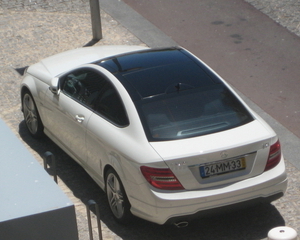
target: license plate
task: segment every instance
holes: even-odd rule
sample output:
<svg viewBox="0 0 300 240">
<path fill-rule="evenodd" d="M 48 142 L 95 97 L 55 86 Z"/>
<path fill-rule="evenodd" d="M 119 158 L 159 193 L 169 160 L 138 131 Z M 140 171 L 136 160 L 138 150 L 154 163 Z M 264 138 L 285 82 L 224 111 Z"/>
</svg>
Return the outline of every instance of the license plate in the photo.
<svg viewBox="0 0 300 240">
<path fill-rule="evenodd" d="M 216 175 L 219 175 L 231 172 L 242 170 L 246 168 L 246 162 L 244 157 L 242 158 L 234 159 L 216 162 L 211 164 L 206 164 L 202 166 L 200 166 L 200 174 L 202 178 L 205 178 Z"/>
</svg>

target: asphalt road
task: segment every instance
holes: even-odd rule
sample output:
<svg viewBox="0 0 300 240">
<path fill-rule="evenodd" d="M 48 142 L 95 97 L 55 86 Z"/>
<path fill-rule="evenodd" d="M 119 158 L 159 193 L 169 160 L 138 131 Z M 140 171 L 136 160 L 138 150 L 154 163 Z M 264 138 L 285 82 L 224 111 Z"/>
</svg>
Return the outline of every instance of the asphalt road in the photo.
<svg viewBox="0 0 300 240">
<path fill-rule="evenodd" d="M 199 1 L 191 0 L 166 0 L 162 1 L 146 0 L 123 0 L 130 6 L 179 44 L 192 52 L 207 63 L 225 79 L 274 118 L 300 138 L 300 96 L 299 92 L 300 80 L 300 38 L 281 26 L 264 14 L 245 1 L 227 0 L 203 0 Z"/>
<path fill-rule="evenodd" d="M 124 0 L 129 6 L 118 0 L 102 0 L 102 7 L 118 21 L 136 36 L 151 47 L 159 47 L 179 44 L 191 51 L 206 62 L 224 78 L 240 91 L 246 102 L 268 122 L 279 135 L 283 147 L 289 179 L 289 187 L 285 197 L 273 203 L 275 207 L 271 205 L 218 216 L 193 223 L 187 230 L 188 234 L 185 236 L 175 230 L 174 239 L 260 239 L 265 238 L 269 228 L 282 225 L 291 226 L 299 232 L 299 199 L 300 195 L 299 191 L 300 167 L 299 159 L 300 151 L 299 128 L 299 98 L 298 94 L 299 78 L 299 37 L 244 1 L 222 0 L 211 1 L 207 0 L 195 1 L 166 0 L 162 1 L 144 0 Z M 255 1 L 261 9 L 268 10 L 275 16 L 285 19 L 284 25 L 291 29 L 296 29 L 298 14 L 297 1 Z M 272 7 L 278 7 L 271 12 Z M 282 7 L 285 3 L 287 8 Z M 286 19 L 292 20 L 288 23 Z"/>
</svg>

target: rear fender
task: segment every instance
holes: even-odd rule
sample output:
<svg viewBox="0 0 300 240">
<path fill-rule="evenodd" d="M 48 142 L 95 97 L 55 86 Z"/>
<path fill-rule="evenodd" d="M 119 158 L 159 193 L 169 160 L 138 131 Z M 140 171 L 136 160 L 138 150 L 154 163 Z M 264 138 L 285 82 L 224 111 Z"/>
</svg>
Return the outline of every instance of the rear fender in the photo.
<svg viewBox="0 0 300 240">
<path fill-rule="evenodd" d="M 120 157 L 117 153 L 113 152 L 112 151 L 109 155 L 109 164 L 117 173 L 121 179 L 122 181 L 125 177 L 125 175 L 121 165 L 121 161 Z M 103 173 L 106 174 L 106 173 L 107 172 Z"/>
<path fill-rule="evenodd" d="M 131 195 L 132 188 L 131 190 L 130 187 L 130 183 L 129 185 L 130 180 L 128 179 L 127 178 L 123 167 L 122 166 L 122 162 L 125 161 L 128 163 L 126 159 L 121 160 L 122 157 L 117 154 L 118 153 L 112 152 L 111 151 L 109 158 L 109 163 L 107 164 L 103 170 L 104 178 L 104 185 L 106 180 L 105 178 L 106 176 L 106 172 L 107 172 L 109 168 L 113 168 L 116 172 L 120 178 L 121 181 L 124 187 L 127 196 Z M 102 189 L 105 189 L 105 185 L 104 188 Z"/>
</svg>

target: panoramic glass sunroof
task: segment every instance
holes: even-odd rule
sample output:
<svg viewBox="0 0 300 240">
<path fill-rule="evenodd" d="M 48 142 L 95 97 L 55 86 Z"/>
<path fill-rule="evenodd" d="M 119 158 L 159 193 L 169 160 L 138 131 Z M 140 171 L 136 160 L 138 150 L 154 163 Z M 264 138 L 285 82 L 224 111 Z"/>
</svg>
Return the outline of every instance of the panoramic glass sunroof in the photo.
<svg viewBox="0 0 300 240">
<path fill-rule="evenodd" d="M 151 50 L 133 53 L 103 60 L 95 64 L 97 64 L 105 68 L 115 75 L 122 83 L 129 86 L 123 82 L 127 81 L 139 96 L 140 99 L 171 92 L 214 85 L 215 83 L 195 58 L 183 49 L 173 48 L 167 49 Z"/>
<path fill-rule="evenodd" d="M 145 68 L 150 68 L 158 66 L 165 65 L 178 62 L 184 62 L 190 60 L 177 49 L 170 48 L 172 49 L 167 49 L 153 50 L 153 49 L 146 51 L 137 52 L 119 56 L 103 60 L 95 64 L 100 65 L 105 68 L 111 72 L 115 74 L 119 72 L 123 72 Z"/>
<path fill-rule="evenodd" d="M 182 91 L 188 89 L 203 87 L 215 84 L 209 76 L 197 65 L 191 61 L 189 62 L 177 63 L 138 70 L 140 71 L 130 72 L 123 75 L 125 79 L 129 81 L 131 85 L 135 88 L 142 98 L 144 98 L 177 91 Z"/>
</svg>

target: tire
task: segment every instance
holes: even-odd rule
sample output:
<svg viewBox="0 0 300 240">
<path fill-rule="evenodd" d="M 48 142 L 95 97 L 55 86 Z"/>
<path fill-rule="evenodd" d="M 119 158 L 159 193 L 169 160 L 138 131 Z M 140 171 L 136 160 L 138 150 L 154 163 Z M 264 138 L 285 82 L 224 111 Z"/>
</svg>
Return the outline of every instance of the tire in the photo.
<svg viewBox="0 0 300 240">
<path fill-rule="evenodd" d="M 106 174 L 105 182 L 105 186 L 106 194 L 110 209 L 116 221 L 122 224 L 128 223 L 128 221 L 132 216 L 131 212 L 130 211 L 130 204 L 128 200 L 127 196 L 121 181 L 119 177 L 116 172 L 112 169 L 109 169 Z"/>
<path fill-rule="evenodd" d="M 35 103 L 31 94 L 27 91 L 23 94 L 22 100 L 22 104 L 23 114 L 26 126 L 29 132 L 32 137 L 37 139 L 42 137 L 44 128 L 43 124 L 40 118 L 40 116 Z"/>
</svg>

